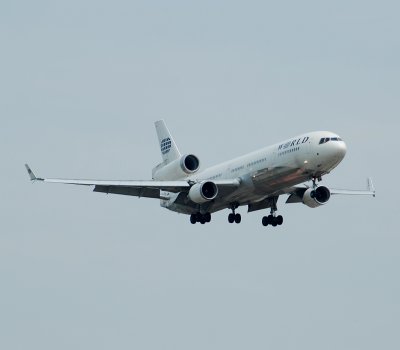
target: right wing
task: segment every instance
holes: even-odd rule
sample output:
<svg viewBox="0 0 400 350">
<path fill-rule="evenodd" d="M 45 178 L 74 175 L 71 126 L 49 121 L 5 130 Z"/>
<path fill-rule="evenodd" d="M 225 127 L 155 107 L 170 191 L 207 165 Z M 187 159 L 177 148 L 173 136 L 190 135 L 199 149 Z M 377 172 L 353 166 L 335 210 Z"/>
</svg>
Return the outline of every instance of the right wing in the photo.
<svg viewBox="0 0 400 350">
<path fill-rule="evenodd" d="M 155 198 L 160 198 L 160 190 L 165 191 L 178 193 L 179 192 L 188 192 L 191 186 L 188 182 L 181 180 L 173 181 L 131 180 L 122 181 L 118 180 L 92 180 L 70 179 L 38 178 L 35 175 L 27 164 L 24 164 L 32 181 L 38 181 L 52 183 L 58 183 L 88 186 L 94 186 L 93 192 L 100 192 L 142 197 Z"/>
<path fill-rule="evenodd" d="M 119 180 L 93 180 L 75 179 L 41 178 L 36 176 L 27 164 L 24 164 L 27 170 L 31 181 L 38 181 L 50 183 L 58 183 L 88 186 L 94 186 L 93 192 L 99 192 L 134 196 L 152 198 L 160 198 L 160 191 L 163 191 L 177 193 L 182 193 L 186 202 L 191 201 L 187 199 L 187 194 L 194 182 L 182 180 L 166 181 L 142 180 L 127 180 L 123 181 Z M 223 197 L 233 192 L 239 187 L 240 183 L 238 179 L 226 180 L 215 180 L 214 182 L 218 188 L 218 197 Z"/>
</svg>

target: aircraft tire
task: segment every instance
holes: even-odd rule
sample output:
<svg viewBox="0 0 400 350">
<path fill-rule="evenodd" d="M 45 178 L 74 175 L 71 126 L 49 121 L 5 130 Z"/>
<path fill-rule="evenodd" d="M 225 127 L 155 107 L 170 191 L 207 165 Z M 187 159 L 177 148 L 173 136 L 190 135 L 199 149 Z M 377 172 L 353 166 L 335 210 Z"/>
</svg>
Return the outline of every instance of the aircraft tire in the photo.
<svg viewBox="0 0 400 350">
<path fill-rule="evenodd" d="M 236 215 L 235 213 L 234 219 L 235 223 L 239 224 L 241 221 L 241 214 L 237 213 Z"/>
<path fill-rule="evenodd" d="M 233 223 L 235 220 L 235 214 L 231 213 L 228 215 L 228 221 L 229 223 Z"/>
<path fill-rule="evenodd" d="M 266 216 L 265 215 L 262 219 L 262 225 L 264 226 L 268 226 L 269 222 L 268 221 L 268 217 Z"/>
</svg>

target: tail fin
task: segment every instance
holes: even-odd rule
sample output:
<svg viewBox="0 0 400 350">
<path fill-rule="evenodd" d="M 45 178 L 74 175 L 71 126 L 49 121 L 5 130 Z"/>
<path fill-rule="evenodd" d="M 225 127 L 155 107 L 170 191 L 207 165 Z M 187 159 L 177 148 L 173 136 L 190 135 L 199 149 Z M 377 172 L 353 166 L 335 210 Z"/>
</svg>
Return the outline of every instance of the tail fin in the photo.
<svg viewBox="0 0 400 350">
<path fill-rule="evenodd" d="M 155 125 L 159 141 L 160 148 L 163 160 L 165 164 L 167 164 L 174 160 L 175 160 L 181 157 L 181 154 L 176 144 L 165 123 L 163 119 L 155 122 Z"/>
</svg>

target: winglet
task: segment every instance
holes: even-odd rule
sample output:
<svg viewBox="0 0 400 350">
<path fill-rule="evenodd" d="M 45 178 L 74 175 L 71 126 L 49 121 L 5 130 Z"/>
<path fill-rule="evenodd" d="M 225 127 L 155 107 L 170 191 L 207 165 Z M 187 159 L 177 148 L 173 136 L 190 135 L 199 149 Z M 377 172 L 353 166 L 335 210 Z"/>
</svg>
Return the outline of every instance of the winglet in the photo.
<svg viewBox="0 0 400 350">
<path fill-rule="evenodd" d="M 30 168 L 28 164 L 25 164 L 26 169 L 29 175 L 31 181 L 42 180 L 38 178 L 37 178 L 33 172 Z"/>
<path fill-rule="evenodd" d="M 375 188 L 373 184 L 372 178 L 368 178 L 367 180 L 368 184 L 368 190 L 373 193 L 374 198 L 375 196 Z"/>
</svg>

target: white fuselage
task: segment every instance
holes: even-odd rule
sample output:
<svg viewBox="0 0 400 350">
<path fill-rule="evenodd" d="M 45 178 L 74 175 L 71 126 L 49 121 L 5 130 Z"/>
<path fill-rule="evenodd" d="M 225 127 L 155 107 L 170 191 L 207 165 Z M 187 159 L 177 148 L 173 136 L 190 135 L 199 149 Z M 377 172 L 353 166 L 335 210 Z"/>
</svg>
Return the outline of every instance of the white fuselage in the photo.
<svg viewBox="0 0 400 350">
<path fill-rule="evenodd" d="M 187 177 L 185 179 L 196 181 L 208 180 L 215 181 L 227 179 L 238 179 L 241 184 L 236 191 L 224 197 L 223 201 L 216 200 L 208 204 L 207 211 L 212 212 L 227 208 L 234 204 L 238 206 L 256 202 L 277 194 L 285 193 L 285 189 L 300 184 L 313 178 L 318 178 L 328 173 L 340 163 L 346 154 L 346 146 L 339 136 L 331 132 L 323 131 L 317 131 L 304 134 L 242 156 L 209 168 Z M 175 203 L 176 194 L 165 192 L 162 196 L 161 205 L 171 210 L 183 213 L 191 213 L 199 209 Z"/>
</svg>

